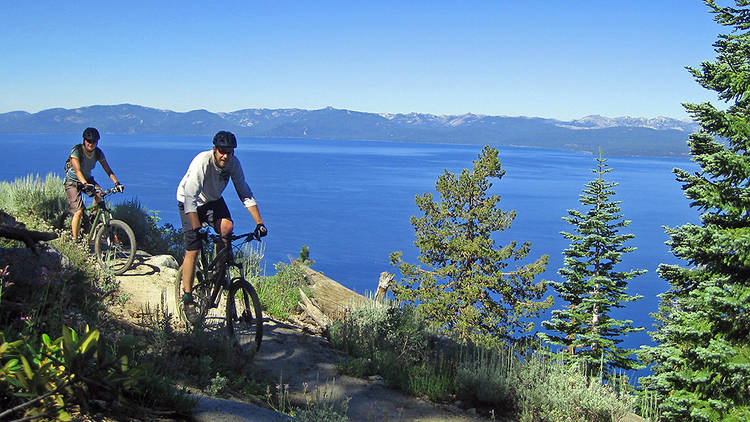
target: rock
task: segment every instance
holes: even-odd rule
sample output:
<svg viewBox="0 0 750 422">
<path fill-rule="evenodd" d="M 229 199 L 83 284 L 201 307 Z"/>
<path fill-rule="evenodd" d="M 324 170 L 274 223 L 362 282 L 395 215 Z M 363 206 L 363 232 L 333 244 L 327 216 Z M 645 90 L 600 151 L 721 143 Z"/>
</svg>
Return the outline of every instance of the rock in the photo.
<svg viewBox="0 0 750 422">
<path fill-rule="evenodd" d="M 7 266 L 9 274 L 8 280 L 24 285 L 33 285 L 29 283 L 40 282 L 47 279 L 46 273 L 50 271 L 55 272 L 60 271 L 69 265 L 69 261 L 63 255 L 53 248 L 47 248 L 38 255 L 27 248 L 0 248 L 0 271 Z"/>
<path fill-rule="evenodd" d="M 616 421 L 618 422 L 646 422 L 646 419 L 643 418 L 637 415 L 632 413 L 629 413 Z"/>
<path fill-rule="evenodd" d="M 160 272 L 164 278 L 173 279 L 177 277 L 178 269 L 160 267 Z"/>
<path fill-rule="evenodd" d="M 175 258 L 170 255 L 158 255 L 149 258 L 148 261 L 149 264 L 162 268 L 170 268 L 176 270 L 179 268 L 179 265 L 175 259 Z"/>
<path fill-rule="evenodd" d="M 373 384 L 378 385 L 383 387 L 387 387 L 387 383 L 386 382 L 381 376 L 377 375 L 375 375 L 367 377 L 368 381 L 372 382 Z"/>
<path fill-rule="evenodd" d="M 292 422 L 297 420 L 290 416 L 252 404 L 196 395 L 191 395 L 198 400 L 198 404 L 192 413 L 192 420 L 199 422 L 206 421 L 219 421 L 228 422 L 233 421 L 284 422 L 288 421 Z"/>
<path fill-rule="evenodd" d="M 51 244 L 43 244 L 42 251 L 44 254 L 48 254 L 54 257 L 54 259 L 59 260 L 61 267 L 64 269 L 70 268 L 70 261 L 68 257 L 63 254 L 56 248 Z"/>
</svg>

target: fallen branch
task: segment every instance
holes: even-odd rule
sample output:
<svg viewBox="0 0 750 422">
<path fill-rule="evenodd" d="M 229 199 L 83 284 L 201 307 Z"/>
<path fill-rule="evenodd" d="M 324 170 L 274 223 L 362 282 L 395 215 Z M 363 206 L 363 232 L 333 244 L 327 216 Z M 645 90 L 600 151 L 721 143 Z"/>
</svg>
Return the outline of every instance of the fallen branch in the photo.
<svg viewBox="0 0 750 422">
<path fill-rule="evenodd" d="M 324 331 L 329 325 L 333 322 L 314 304 L 312 302 L 304 292 L 302 289 L 299 289 L 300 293 L 300 301 L 298 304 Z"/>
<path fill-rule="evenodd" d="M 372 300 L 347 288 L 324 275 L 305 266 L 300 266 L 308 283 L 308 287 L 312 293 L 317 308 L 331 320 L 335 320 L 343 318 L 351 309 L 362 303 L 366 303 Z"/>
<path fill-rule="evenodd" d="M 376 299 L 381 300 L 385 298 L 385 294 L 389 289 L 394 280 L 394 275 L 387 272 L 381 272 L 379 278 L 377 290 L 375 295 Z"/>
<path fill-rule="evenodd" d="M 0 224 L 0 237 L 3 237 L 16 240 L 23 241 L 26 246 L 38 255 L 37 243 L 41 241 L 48 241 L 58 237 L 57 233 L 34 231 L 2 224 Z"/>
<path fill-rule="evenodd" d="M 67 382 L 53 390 L 46 393 L 14 407 L 1 412 L 0 413 L 0 420 L 5 420 L 4 418 L 16 412 L 24 410 L 45 399 L 46 398 L 58 393 L 68 386 L 72 384 L 72 382 Z M 34 415 L 32 419 L 39 418 L 39 415 Z M 50 416 L 52 415 L 43 414 L 42 417 Z M 31 419 L 25 418 L 19 420 L 31 420 Z"/>
</svg>

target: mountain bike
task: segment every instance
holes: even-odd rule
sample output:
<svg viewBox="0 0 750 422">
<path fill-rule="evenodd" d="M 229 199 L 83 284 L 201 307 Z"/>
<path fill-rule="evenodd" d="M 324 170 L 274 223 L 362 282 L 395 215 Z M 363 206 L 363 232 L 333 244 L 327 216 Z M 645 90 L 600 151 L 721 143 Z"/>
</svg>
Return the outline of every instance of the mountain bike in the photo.
<svg viewBox="0 0 750 422">
<path fill-rule="evenodd" d="M 135 235 L 131 227 L 124 221 L 112 218 L 112 211 L 103 199 L 113 193 L 120 192 L 116 186 L 108 190 L 96 189 L 102 199 L 86 208 L 82 220 L 82 230 L 89 228 L 94 228 L 88 231 L 85 239 L 87 246 L 94 240 L 94 252 L 100 264 L 111 271 L 116 275 L 121 275 L 130 268 L 134 260 L 137 249 Z"/>
<path fill-rule="evenodd" d="M 259 298 L 253 286 L 245 278 L 244 265 L 235 261 L 235 249 L 239 252 L 242 246 L 254 239 L 261 241 L 252 233 L 224 237 L 209 233 L 205 229 L 200 232 L 202 240 L 201 248 L 196 263 L 196 270 L 192 293 L 199 319 L 193 323 L 185 316 L 182 299 L 182 266 L 178 271 L 175 286 L 175 300 L 179 317 L 188 327 L 199 326 L 214 330 L 224 321 L 229 338 L 239 347 L 243 348 L 254 343 L 256 352 L 260 347 L 263 335 L 262 318 L 262 311 Z M 224 304 L 224 316 L 221 315 L 221 304 Z M 244 241 L 233 244 L 240 239 Z"/>
</svg>

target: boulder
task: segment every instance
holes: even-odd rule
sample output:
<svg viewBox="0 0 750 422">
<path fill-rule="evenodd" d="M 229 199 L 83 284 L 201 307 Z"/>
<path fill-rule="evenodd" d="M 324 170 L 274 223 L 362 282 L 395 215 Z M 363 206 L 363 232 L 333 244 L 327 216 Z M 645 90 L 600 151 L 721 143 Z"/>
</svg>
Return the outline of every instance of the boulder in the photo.
<svg viewBox="0 0 750 422">
<path fill-rule="evenodd" d="M 156 255 L 148 258 L 148 264 L 156 266 L 162 268 L 168 268 L 176 270 L 181 266 L 178 263 L 175 258 L 170 255 Z"/>
</svg>

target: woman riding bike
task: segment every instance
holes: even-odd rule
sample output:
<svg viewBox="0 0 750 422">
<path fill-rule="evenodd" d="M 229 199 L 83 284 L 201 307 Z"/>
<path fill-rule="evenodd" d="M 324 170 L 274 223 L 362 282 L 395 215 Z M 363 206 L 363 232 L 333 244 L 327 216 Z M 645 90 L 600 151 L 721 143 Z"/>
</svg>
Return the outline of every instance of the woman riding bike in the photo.
<svg viewBox="0 0 750 422">
<path fill-rule="evenodd" d="M 98 161 L 119 192 L 123 191 L 124 187 L 119 181 L 110 167 L 102 150 L 97 146 L 101 135 L 96 128 L 87 127 L 82 134 L 83 141 L 72 148 L 66 164 L 66 170 L 64 184 L 66 194 L 73 217 L 71 222 L 72 238 L 77 239 L 81 224 L 81 218 L 84 212 L 84 205 L 81 192 L 94 197 L 95 202 L 101 201 L 101 196 L 97 193 L 97 189 L 102 190 L 90 173 Z"/>
</svg>

